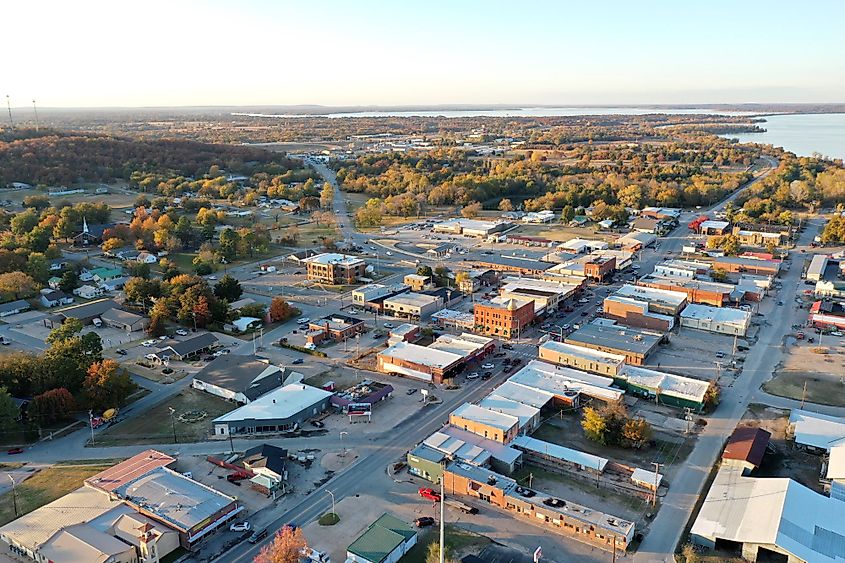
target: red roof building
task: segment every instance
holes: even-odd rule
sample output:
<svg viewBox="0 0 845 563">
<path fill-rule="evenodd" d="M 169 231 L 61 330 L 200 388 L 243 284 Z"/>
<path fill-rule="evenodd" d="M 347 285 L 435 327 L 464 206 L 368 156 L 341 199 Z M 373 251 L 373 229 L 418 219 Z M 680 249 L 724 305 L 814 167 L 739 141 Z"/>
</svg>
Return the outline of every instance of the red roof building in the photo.
<svg viewBox="0 0 845 563">
<path fill-rule="evenodd" d="M 737 427 L 728 440 L 722 456 L 722 465 L 742 468 L 743 476 L 748 474 L 761 465 L 766 450 L 772 433 L 760 428 L 748 427 Z"/>
</svg>

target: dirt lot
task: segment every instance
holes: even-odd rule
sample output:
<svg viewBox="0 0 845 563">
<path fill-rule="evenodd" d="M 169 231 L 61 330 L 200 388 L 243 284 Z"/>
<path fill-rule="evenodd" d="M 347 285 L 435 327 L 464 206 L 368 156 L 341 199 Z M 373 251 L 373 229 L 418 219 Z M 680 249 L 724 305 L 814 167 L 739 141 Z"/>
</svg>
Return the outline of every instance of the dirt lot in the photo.
<svg viewBox="0 0 845 563">
<path fill-rule="evenodd" d="M 557 222 L 555 223 L 522 225 L 511 233 L 526 236 L 530 236 L 546 238 L 551 240 L 563 242 L 577 238 L 581 238 L 597 240 L 613 241 L 619 237 L 619 233 L 599 232 L 593 227 L 572 227 L 564 226 Z"/>
<path fill-rule="evenodd" d="M 174 437 L 174 424 L 177 442 L 192 442 L 205 440 L 211 427 L 211 420 L 236 408 L 236 404 L 228 402 L 207 393 L 188 388 L 175 395 L 172 399 L 149 410 L 144 417 L 137 417 L 115 424 L 97 435 L 96 446 L 107 446 L 133 444 L 151 444 L 172 442 Z M 189 413 L 204 413 L 203 417 L 191 422 L 178 418 Z M 169 407 L 176 409 L 172 418 Z"/>
<path fill-rule="evenodd" d="M 656 369 L 704 380 L 710 380 L 716 377 L 719 372 L 716 362 L 721 363 L 721 385 L 731 385 L 737 372 L 730 368 L 734 338 L 730 336 L 691 329 L 681 328 L 679 333 L 670 334 L 670 343 L 659 347 L 648 359 L 648 368 Z M 737 351 L 735 359 L 739 368 L 746 353 Z M 737 339 L 737 346 L 748 346 L 746 339 Z M 715 355 L 720 351 L 725 355 L 719 360 Z"/>
<path fill-rule="evenodd" d="M 845 338 L 824 335 L 819 343 L 817 334 L 808 332 L 816 337 L 817 341 L 811 344 L 806 341 L 797 341 L 790 338 L 788 352 L 782 365 L 775 373 L 774 377 L 763 385 L 763 390 L 771 394 L 800 400 L 805 392 L 804 387 L 806 383 L 806 399 L 811 402 L 828 405 L 845 406 L 845 342 Z"/>
<path fill-rule="evenodd" d="M 776 449 L 775 453 L 770 452 L 766 454 L 762 465 L 757 471 L 757 476 L 766 477 L 784 477 L 791 478 L 820 493 L 824 492 L 819 482 L 822 460 L 821 456 L 810 454 L 794 446 L 794 442 L 786 439 L 786 432 L 790 411 L 758 404 L 751 404 L 739 426 L 749 426 L 762 428 L 772 433 L 770 444 Z"/>
</svg>

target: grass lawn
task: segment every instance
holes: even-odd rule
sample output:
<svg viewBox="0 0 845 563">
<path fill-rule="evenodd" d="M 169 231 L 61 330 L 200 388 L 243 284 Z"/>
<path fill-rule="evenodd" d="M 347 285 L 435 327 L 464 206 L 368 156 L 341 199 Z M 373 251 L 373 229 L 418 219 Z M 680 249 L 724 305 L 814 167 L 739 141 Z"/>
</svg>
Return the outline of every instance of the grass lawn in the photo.
<svg viewBox="0 0 845 563">
<path fill-rule="evenodd" d="M 804 394 L 804 386 L 806 382 L 806 400 L 812 403 L 835 406 L 845 406 L 845 384 L 841 383 L 839 376 L 836 375 L 783 370 L 762 386 L 764 391 L 773 395 L 800 400 Z"/>
<path fill-rule="evenodd" d="M 43 469 L 16 487 L 17 502 L 19 514 L 26 514 L 82 486 L 85 479 L 94 475 L 114 464 L 72 465 L 57 465 Z M 15 519 L 13 499 L 11 490 L 0 498 L 0 525 L 4 525 Z"/>
<path fill-rule="evenodd" d="M 315 222 L 286 228 L 282 228 L 273 232 L 273 240 L 277 241 L 288 236 L 291 230 L 298 232 L 298 238 L 295 246 L 299 248 L 309 248 L 321 245 L 320 237 L 327 237 L 336 240 L 340 240 L 340 234 L 336 224 L 327 225 L 322 223 L 318 226 Z"/>
<path fill-rule="evenodd" d="M 459 560 L 463 555 L 480 553 L 491 541 L 488 537 L 471 532 L 452 524 L 446 524 L 444 533 L 448 560 Z M 428 550 L 430 545 L 438 542 L 438 528 L 434 526 L 421 533 L 417 543 L 402 559 L 404 563 L 425 563 Z"/>
<path fill-rule="evenodd" d="M 188 387 L 169 400 L 149 410 L 144 416 L 130 419 L 111 426 L 96 436 L 96 446 L 108 446 L 134 444 L 172 443 L 174 432 L 169 407 L 174 407 L 175 430 L 178 442 L 192 442 L 206 440 L 211 420 L 234 409 L 236 405 L 206 393 Z M 179 416 L 194 411 L 201 411 L 205 413 L 205 418 L 191 422 L 179 421 Z"/>
</svg>

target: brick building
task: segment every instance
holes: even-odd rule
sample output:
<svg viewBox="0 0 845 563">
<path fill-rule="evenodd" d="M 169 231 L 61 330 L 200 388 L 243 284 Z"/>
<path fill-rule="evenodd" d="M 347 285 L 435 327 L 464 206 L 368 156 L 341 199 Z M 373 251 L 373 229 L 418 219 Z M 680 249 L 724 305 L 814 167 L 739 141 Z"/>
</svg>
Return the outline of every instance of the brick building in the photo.
<svg viewBox="0 0 845 563">
<path fill-rule="evenodd" d="M 349 284 L 355 282 L 366 274 L 366 262 L 358 257 L 336 253 L 323 253 L 303 260 L 307 269 L 307 279 L 328 284 Z"/>
<path fill-rule="evenodd" d="M 476 332 L 508 339 L 514 337 L 518 337 L 520 333 L 528 327 L 534 318 L 534 302 L 529 300 L 495 298 L 487 302 L 475 304 L 473 312 Z"/>
</svg>

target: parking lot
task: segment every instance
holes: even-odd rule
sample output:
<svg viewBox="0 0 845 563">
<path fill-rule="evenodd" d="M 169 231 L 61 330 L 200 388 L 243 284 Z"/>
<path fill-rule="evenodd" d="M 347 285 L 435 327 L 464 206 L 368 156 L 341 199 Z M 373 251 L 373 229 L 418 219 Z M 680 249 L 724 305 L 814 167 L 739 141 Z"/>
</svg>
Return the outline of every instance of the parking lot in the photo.
<svg viewBox="0 0 845 563">
<path fill-rule="evenodd" d="M 740 367 L 746 353 L 739 348 L 748 348 L 748 341 L 743 338 L 737 338 L 737 350 L 734 354 L 734 337 L 726 335 L 682 327 L 678 331 L 671 334 L 669 344 L 660 346 L 647 360 L 647 367 L 708 381 L 720 376 L 720 383 L 730 386 L 737 372 L 736 367 Z M 731 362 L 737 362 L 735 366 Z"/>
</svg>

